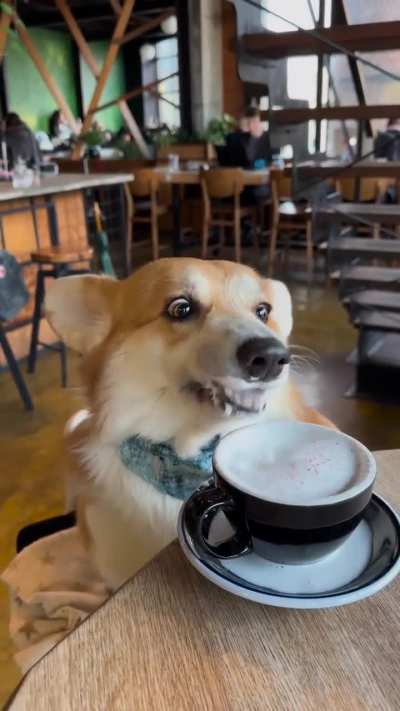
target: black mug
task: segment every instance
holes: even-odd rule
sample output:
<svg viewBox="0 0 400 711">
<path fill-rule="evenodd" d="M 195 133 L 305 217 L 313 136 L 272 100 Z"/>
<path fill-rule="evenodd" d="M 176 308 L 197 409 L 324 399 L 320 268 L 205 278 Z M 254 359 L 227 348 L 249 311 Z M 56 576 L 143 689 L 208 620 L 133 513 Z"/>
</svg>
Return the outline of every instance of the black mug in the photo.
<svg viewBox="0 0 400 711">
<path fill-rule="evenodd" d="M 375 461 L 371 453 L 358 441 L 337 431 L 320 426 L 294 422 L 271 422 L 242 428 L 224 437 L 217 446 L 214 457 L 214 481 L 196 491 L 190 498 L 185 507 L 186 517 L 198 543 L 219 558 L 237 557 L 252 550 L 264 558 L 281 564 L 301 564 L 316 561 L 336 550 L 347 538 L 359 523 L 371 497 L 376 471 Z M 271 451 L 275 453 L 274 473 L 279 478 L 280 456 L 286 457 L 286 471 L 291 452 L 303 450 L 311 453 L 308 459 L 301 460 L 298 476 L 304 477 L 296 482 L 289 478 L 277 495 L 264 490 L 261 481 L 258 491 L 243 471 L 248 467 L 262 467 L 263 457 L 268 451 L 265 464 L 266 476 L 271 465 Z M 224 514 L 223 527 L 229 528 L 229 536 L 225 532 L 221 540 L 215 541 L 215 528 L 220 513 Z M 301 491 L 300 484 L 308 482 L 308 490 Z M 320 451 L 326 454 L 320 458 L 312 453 Z M 307 461 L 313 462 L 313 469 L 307 466 Z M 331 480 L 322 478 L 331 472 Z M 240 471 L 234 471 L 239 464 Z"/>
</svg>

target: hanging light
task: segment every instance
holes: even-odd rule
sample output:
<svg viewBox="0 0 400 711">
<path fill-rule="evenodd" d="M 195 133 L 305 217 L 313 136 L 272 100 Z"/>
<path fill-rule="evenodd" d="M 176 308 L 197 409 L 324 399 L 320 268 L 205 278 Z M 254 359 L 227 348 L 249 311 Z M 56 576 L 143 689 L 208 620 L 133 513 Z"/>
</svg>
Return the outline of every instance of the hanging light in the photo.
<svg viewBox="0 0 400 711">
<path fill-rule="evenodd" d="M 149 62 L 154 60 L 156 56 L 156 50 L 154 45 L 150 44 L 146 43 L 148 44 L 143 44 L 140 48 L 140 55 L 142 63 L 144 63 Z"/>
<path fill-rule="evenodd" d="M 175 15 L 171 15 L 171 16 L 167 18 L 162 22 L 160 26 L 162 31 L 166 34 L 173 35 L 177 33 L 178 26 L 177 25 L 177 18 Z"/>
</svg>

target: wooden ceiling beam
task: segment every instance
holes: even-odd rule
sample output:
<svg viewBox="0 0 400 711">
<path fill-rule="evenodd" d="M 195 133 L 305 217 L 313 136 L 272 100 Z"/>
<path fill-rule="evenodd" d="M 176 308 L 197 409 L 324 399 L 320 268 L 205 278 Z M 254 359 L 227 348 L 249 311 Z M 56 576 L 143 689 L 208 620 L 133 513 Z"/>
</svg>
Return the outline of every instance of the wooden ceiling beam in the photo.
<svg viewBox="0 0 400 711">
<path fill-rule="evenodd" d="M 100 69 L 94 56 L 92 51 L 83 35 L 75 18 L 70 9 L 66 0 L 55 0 L 55 3 L 77 45 L 85 62 L 95 78 L 98 79 L 100 75 Z"/>
<path fill-rule="evenodd" d="M 101 69 L 96 60 L 91 49 L 83 35 L 66 1 L 67 0 L 55 0 L 56 4 L 66 23 L 89 69 L 95 78 L 99 79 L 101 73 Z M 149 150 L 135 119 L 126 101 L 120 99 L 117 103 L 127 127 L 141 152 L 144 157 L 149 157 Z"/>
<path fill-rule="evenodd" d="M 121 5 L 119 1 L 120 0 L 110 0 L 110 4 L 115 14 L 118 16 L 121 14 Z"/>
<path fill-rule="evenodd" d="M 148 32 L 160 26 L 162 22 L 172 16 L 175 12 L 174 8 L 170 8 L 156 17 L 149 20 L 145 22 L 135 29 L 126 34 L 122 39 L 118 41 L 120 45 L 124 44 L 131 41 Z M 118 42 L 115 39 L 114 42 Z"/>
<path fill-rule="evenodd" d="M 22 44 L 25 48 L 50 93 L 53 97 L 58 107 L 62 112 L 71 129 L 75 133 L 79 133 L 79 128 L 71 110 L 62 93 L 32 40 L 25 26 L 14 12 L 12 19 L 14 27 L 18 34 Z"/>
<path fill-rule="evenodd" d="M 120 45 L 118 41 L 123 37 L 136 0 L 126 0 L 123 4 L 121 12 L 117 20 L 113 34 L 112 40 L 110 44 L 96 85 L 83 122 L 81 134 L 83 134 L 89 130 L 93 121 L 94 111 L 98 106 L 113 65 L 118 53 Z M 79 157 L 83 147 L 79 144 L 74 151 L 73 157 Z"/>
<path fill-rule="evenodd" d="M 339 53 L 339 50 L 327 45 L 320 39 L 307 32 L 297 31 L 295 32 L 275 33 L 269 32 L 246 34 L 242 36 L 242 47 L 246 52 L 268 58 L 277 58 L 302 55 L 323 54 L 332 54 Z M 323 37 L 342 46 L 346 50 L 367 52 L 394 49 L 400 49 L 400 21 L 389 22 L 343 25 L 338 25 L 327 28 L 318 29 L 319 34 Z"/>
<path fill-rule="evenodd" d="M 2 8 L 0 22 L 0 65 L 4 59 L 7 43 L 9 30 L 11 22 L 12 16 L 12 11 L 10 3 L 10 0 L 5 0 L 2 4 Z"/>
<path fill-rule="evenodd" d="M 132 90 L 122 95 L 99 106 L 93 110 L 93 113 L 97 113 L 97 112 L 110 107 L 119 103 L 122 101 L 127 101 L 153 89 L 161 83 L 179 75 L 175 72 L 167 76 L 155 81 Z"/>
<path fill-rule="evenodd" d="M 270 120 L 277 124 L 288 124 L 305 122 L 311 120 L 363 120 L 400 118 L 400 105 L 357 105 L 355 106 L 333 106 L 317 108 L 295 108 L 273 109 L 270 111 L 262 111 L 261 113 L 263 120 Z"/>
</svg>

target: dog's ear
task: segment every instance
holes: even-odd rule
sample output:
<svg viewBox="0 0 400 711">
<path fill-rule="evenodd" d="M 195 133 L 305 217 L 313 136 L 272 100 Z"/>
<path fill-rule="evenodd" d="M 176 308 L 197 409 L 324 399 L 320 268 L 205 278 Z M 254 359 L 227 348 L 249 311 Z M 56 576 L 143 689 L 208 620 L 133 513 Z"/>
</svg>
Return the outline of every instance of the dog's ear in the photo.
<svg viewBox="0 0 400 711">
<path fill-rule="evenodd" d="M 271 315 L 279 331 L 279 334 L 286 343 L 292 330 L 293 324 L 292 301 L 290 293 L 286 285 L 280 281 L 272 279 L 264 279 L 264 288 L 267 298 L 270 302 L 273 309 Z"/>
<path fill-rule="evenodd" d="M 67 346 L 81 353 L 87 353 L 102 342 L 109 333 L 116 308 L 118 287 L 118 281 L 108 277 L 88 275 L 70 276 L 54 280 L 46 289 L 45 310 L 47 318 L 55 332 L 60 336 Z"/>
</svg>

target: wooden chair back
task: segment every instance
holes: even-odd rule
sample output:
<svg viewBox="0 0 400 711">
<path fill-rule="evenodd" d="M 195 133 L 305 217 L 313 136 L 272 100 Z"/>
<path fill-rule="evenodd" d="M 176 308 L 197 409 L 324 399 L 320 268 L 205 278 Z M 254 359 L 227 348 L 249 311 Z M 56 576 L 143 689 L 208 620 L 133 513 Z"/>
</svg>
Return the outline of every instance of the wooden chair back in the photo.
<svg viewBox="0 0 400 711">
<path fill-rule="evenodd" d="M 148 197 L 151 198 L 155 196 L 159 188 L 161 177 L 159 173 L 152 168 L 142 168 L 134 172 L 134 179 L 130 186 L 131 193 L 134 198 L 144 198 Z"/>
<path fill-rule="evenodd" d="M 170 154 L 174 154 L 179 156 L 180 160 L 185 161 L 201 161 L 208 162 L 216 159 L 216 153 L 213 145 L 207 142 L 202 142 L 198 143 L 194 143 L 180 144 L 178 143 L 165 146 L 159 146 L 157 150 L 157 159 L 167 159 Z"/>
<path fill-rule="evenodd" d="M 243 190 L 244 185 L 242 168 L 218 168 L 202 172 L 202 181 L 203 194 L 206 200 L 215 199 L 237 198 Z"/>
</svg>

